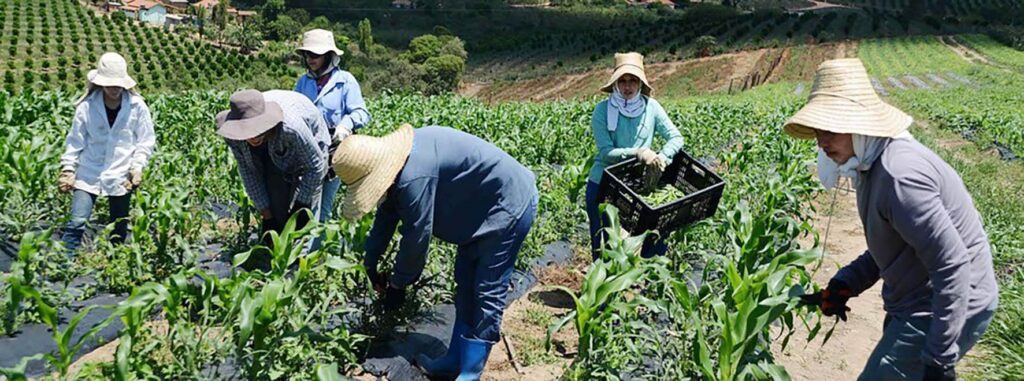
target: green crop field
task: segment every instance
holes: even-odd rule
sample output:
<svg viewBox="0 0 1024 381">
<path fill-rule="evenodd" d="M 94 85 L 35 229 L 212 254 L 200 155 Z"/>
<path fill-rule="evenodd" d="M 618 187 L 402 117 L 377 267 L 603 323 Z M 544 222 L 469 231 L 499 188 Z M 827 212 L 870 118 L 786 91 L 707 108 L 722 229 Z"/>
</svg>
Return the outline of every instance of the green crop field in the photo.
<svg viewBox="0 0 1024 381">
<path fill-rule="evenodd" d="M 94 67 L 99 56 L 108 51 L 116 51 L 125 57 L 134 76 L 141 80 L 140 91 L 187 90 L 197 86 L 229 90 L 245 86 L 274 87 L 286 86 L 298 76 L 298 72 L 282 63 L 217 48 L 209 43 L 165 32 L 157 28 L 114 22 L 111 18 L 99 16 L 74 0 L 0 0 L 0 70 L 4 88 L 9 92 L 16 92 L 26 88 L 46 89 L 61 88 L 78 90 L 84 87 L 85 74 Z"/>
<path fill-rule="evenodd" d="M 993 6 L 1018 7 L 1010 0 L 944 1 L 947 19 L 912 20 L 900 13 L 908 0 L 836 0 L 858 8 L 794 14 L 773 10 L 748 13 L 714 7 L 721 17 L 711 18 L 706 4 L 694 12 L 589 5 L 521 10 L 492 9 L 496 32 L 482 33 L 479 24 L 447 27 L 465 31 L 469 59 L 462 83 L 501 82 L 483 93 L 424 96 L 393 88 L 365 97 L 373 122 L 358 133 L 381 136 L 402 124 L 451 126 L 494 143 L 536 173 L 540 200 L 537 217 L 515 265 L 521 271 L 550 254 L 551 244 L 567 245 L 571 260 L 537 270 L 540 290 L 514 302 L 502 331 L 517 348 L 520 363 L 489 364 L 484 376 L 492 379 L 629 380 L 779 380 L 855 376 L 862 366 L 845 352 L 863 353 L 842 340 L 879 331 L 883 314 L 877 291 L 858 296 L 876 306 L 877 321 L 858 305 L 843 322 L 800 304 L 799 296 L 822 288 L 838 265 L 834 252 L 864 250 L 852 193 L 824 191 L 814 172 L 815 142 L 788 138 L 779 127 L 805 103 L 817 63 L 835 57 L 860 57 L 886 100 L 916 117 L 911 132 L 957 169 L 982 216 L 993 249 L 1001 306 L 987 334 L 956 370 L 964 380 L 1017 380 L 1024 371 L 1024 164 L 1024 53 L 987 38 L 975 12 Z M 215 130 L 214 114 L 227 108 L 229 91 L 244 87 L 291 88 L 298 70 L 264 52 L 247 55 L 202 40 L 132 23 L 118 23 L 75 0 L 0 0 L 0 259 L 12 258 L 0 276 L 0 344 L 12 351 L 29 334 L 55 349 L 0 366 L 0 379 L 197 379 L 306 380 L 377 379 L 365 361 L 407 327 L 453 301 L 456 246 L 433 240 L 422 278 L 398 313 L 385 313 L 361 263 L 373 213 L 358 221 L 334 220 L 279 234 L 271 250 L 260 246 L 258 214 L 242 187 L 235 159 Z M 607 210 L 612 225 L 601 259 L 590 261 L 584 195 L 595 149 L 590 123 L 605 69 L 613 52 L 643 50 L 649 65 L 659 63 L 656 95 L 685 139 L 684 150 L 714 170 L 726 183 L 718 209 L 709 219 L 668 234 L 669 254 L 648 260 L 636 255 L 641 239 L 622 234 L 616 209 Z M 122 53 L 152 112 L 158 147 L 131 202 L 129 241 L 118 246 L 108 240 L 106 199 L 100 197 L 82 253 L 69 260 L 57 238 L 67 218 L 71 197 L 58 191 L 59 159 L 86 73 L 106 50 Z M 464 17 L 476 24 L 487 12 L 439 8 L 408 10 L 360 9 L 386 40 L 402 41 L 412 30 L 430 30 L 432 20 Z M 270 271 L 243 271 L 238 264 L 262 249 L 272 257 Z M 561 100 L 532 98 L 552 82 L 571 77 Z M 770 80 L 742 91 L 718 87 L 762 72 Z M 101 339 L 118 341 L 94 353 L 93 363 L 75 363 Z M 323 248 L 302 256 L 305 241 L 323 236 Z M 398 250 L 393 242 L 382 263 L 386 272 Z M 849 218 L 852 228 L 837 230 L 833 218 Z M 310 11 L 340 17 L 309 0 Z M 538 15 L 529 34 L 511 28 L 529 26 L 531 14 Z M 686 59 L 729 52 L 738 53 L 680 63 Z M 290 51 L 296 41 L 284 41 L 275 48 Z M 837 242 L 855 242 L 860 246 L 835 248 Z M 532 99 L 488 103 L 482 99 Z M 924 2 L 936 13 L 939 1 Z M 365 56 L 368 65 L 386 60 Z"/>
</svg>

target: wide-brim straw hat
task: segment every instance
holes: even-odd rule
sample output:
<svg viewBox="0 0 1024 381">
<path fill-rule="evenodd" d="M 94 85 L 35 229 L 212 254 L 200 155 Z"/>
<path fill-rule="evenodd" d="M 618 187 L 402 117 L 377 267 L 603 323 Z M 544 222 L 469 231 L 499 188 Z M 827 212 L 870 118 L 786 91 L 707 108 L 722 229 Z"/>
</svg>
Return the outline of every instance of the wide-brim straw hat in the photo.
<svg viewBox="0 0 1024 381">
<path fill-rule="evenodd" d="M 99 59 L 96 69 L 92 70 L 87 73 L 87 78 L 89 82 L 95 85 L 105 87 L 120 87 L 126 89 L 131 89 L 135 87 L 136 83 L 128 74 L 126 61 L 120 54 L 109 52 L 102 55 Z"/>
<path fill-rule="evenodd" d="M 296 53 L 300 55 L 304 52 L 310 52 L 317 55 L 322 55 L 328 52 L 333 52 L 338 56 L 343 55 L 343 51 L 337 48 L 333 32 L 321 29 L 314 29 L 304 33 L 301 47 L 296 49 Z"/>
<path fill-rule="evenodd" d="M 262 93 L 256 90 L 242 90 L 233 94 L 230 98 L 230 109 L 219 113 L 216 117 L 216 121 L 218 128 L 217 133 L 226 138 L 234 140 L 244 140 L 254 138 L 273 128 L 283 121 L 283 110 L 277 102 L 266 102 Z"/>
<path fill-rule="evenodd" d="M 343 140 L 331 160 L 336 175 L 349 187 L 342 205 L 342 215 L 349 220 L 357 220 L 377 206 L 379 202 L 394 182 L 396 177 L 404 166 L 412 148 L 414 131 L 411 125 L 405 123 L 395 131 L 383 137 L 374 137 L 363 135 L 352 135 Z"/>
<path fill-rule="evenodd" d="M 643 55 L 635 52 L 627 53 L 616 53 L 614 57 L 615 59 L 615 64 L 613 72 L 607 84 L 601 87 L 601 91 L 608 93 L 612 92 L 615 84 L 622 75 L 629 74 L 633 75 L 639 78 L 643 85 L 641 91 L 642 94 L 649 96 L 654 91 L 646 76 L 643 61 Z"/>
<path fill-rule="evenodd" d="M 865 136 L 886 137 L 893 137 L 907 130 L 914 120 L 911 116 L 896 108 L 882 101 L 875 91 L 862 62 L 857 58 L 825 61 L 818 67 L 808 103 L 783 125 L 784 132 L 796 138 L 807 139 L 815 138 L 815 130 L 823 130 L 841 134 L 857 134 Z"/>
</svg>

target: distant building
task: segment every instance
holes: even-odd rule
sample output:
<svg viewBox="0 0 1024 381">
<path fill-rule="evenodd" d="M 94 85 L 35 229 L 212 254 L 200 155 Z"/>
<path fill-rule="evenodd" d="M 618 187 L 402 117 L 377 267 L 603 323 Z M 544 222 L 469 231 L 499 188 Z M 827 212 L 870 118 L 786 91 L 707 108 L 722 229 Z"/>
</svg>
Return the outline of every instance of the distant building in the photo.
<svg viewBox="0 0 1024 381">
<path fill-rule="evenodd" d="M 401 9 L 414 9 L 415 7 L 415 2 L 412 0 L 393 0 L 391 3 L 392 8 Z"/>
<path fill-rule="evenodd" d="M 168 14 L 165 18 L 165 22 L 164 26 L 166 30 L 170 31 L 174 31 L 177 26 L 189 23 L 191 18 L 186 15 Z"/>
<path fill-rule="evenodd" d="M 166 7 L 162 4 L 153 0 L 130 0 L 125 4 L 120 6 L 119 9 L 124 12 L 129 19 L 140 21 L 156 25 L 164 25 L 168 12 Z"/>
</svg>

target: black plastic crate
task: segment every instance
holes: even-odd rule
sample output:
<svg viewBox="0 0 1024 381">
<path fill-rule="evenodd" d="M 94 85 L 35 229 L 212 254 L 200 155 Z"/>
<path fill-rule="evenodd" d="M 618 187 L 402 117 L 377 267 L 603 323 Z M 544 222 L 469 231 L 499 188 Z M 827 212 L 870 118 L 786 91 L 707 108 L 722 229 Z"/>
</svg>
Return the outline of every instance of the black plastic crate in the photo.
<svg viewBox="0 0 1024 381">
<path fill-rule="evenodd" d="M 666 235 L 678 229 L 714 215 L 717 209 L 725 184 L 724 180 L 707 167 L 685 152 L 679 151 L 663 173 L 659 180 L 658 187 L 669 184 L 684 192 L 685 197 L 655 206 L 649 205 L 641 194 L 644 190 L 644 175 L 648 167 L 634 158 L 605 168 L 598 194 L 599 202 L 613 205 L 618 209 L 621 226 L 631 234 L 639 234 L 645 231 L 656 230 Z"/>
</svg>

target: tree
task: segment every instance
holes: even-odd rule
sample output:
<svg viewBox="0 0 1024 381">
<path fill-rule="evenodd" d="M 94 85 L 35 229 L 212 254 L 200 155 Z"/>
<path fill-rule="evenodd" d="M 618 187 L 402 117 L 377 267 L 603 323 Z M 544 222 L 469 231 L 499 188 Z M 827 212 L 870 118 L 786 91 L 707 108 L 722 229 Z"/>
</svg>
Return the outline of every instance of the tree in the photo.
<svg viewBox="0 0 1024 381">
<path fill-rule="evenodd" d="M 314 18 L 306 24 L 306 30 L 319 29 L 331 30 L 331 21 L 324 16 L 318 16 Z M 335 30 L 336 37 L 339 33 Z"/>
<path fill-rule="evenodd" d="M 123 23 L 127 21 L 127 16 L 124 11 L 119 10 L 111 14 L 111 18 L 114 22 L 119 23 Z"/>
<path fill-rule="evenodd" d="M 260 12 L 264 20 L 269 23 L 277 20 L 277 18 L 285 13 L 286 9 L 284 0 L 268 0 L 263 6 L 260 10 Z"/>
<path fill-rule="evenodd" d="M 209 15 L 207 8 L 200 6 L 192 6 L 190 5 L 187 10 L 188 14 L 192 15 L 195 20 L 195 23 L 198 29 L 200 36 L 203 36 L 206 22 L 208 21 Z"/>
<path fill-rule="evenodd" d="M 374 43 L 371 23 L 369 19 L 364 18 L 363 20 L 359 22 L 357 32 L 357 39 L 358 45 L 361 51 L 368 56 L 370 56 L 370 50 Z"/>
<path fill-rule="evenodd" d="M 302 25 L 306 25 L 310 21 L 311 17 L 309 13 L 305 9 L 297 8 L 288 9 L 285 13 L 285 15 L 289 16 L 297 22 Z"/>
<path fill-rule="evenodd" d="M 441 48 L 444 45 L 438 37 L 430 34 L 419 36 L 410 41 L 408 51 L 402 55 L 410 62 L 414 64 L 423 64 L 427 59 L 440 55 Z"/>
<path fill-rule="evenodd" d="M 267 37 L 268 39 L 276 41 L 286 41 L 299 35 L 301 31 L 302 25 L 287 15 L 279 15 L 277 19 L 268 24 L 266 31 Z"/>
<path fill-rule="evenodd" d="M 425 72 L 426 78 L 425 79 L 428 84 L 427 94 L 437 94 L 456 90 L 460 81 L 465 65 L 464 60 L 460 57 L 449 54 L 445 54 L 438 56 L 429 58 L 424 63 Z"/>
<path fill-rule="evenodd" d="M 239 47 L 242 54 L 248 54 L 257 49 L 262 45 L 262 37 L 258 30 L 248 26 L 244 25 L 239 26 L 235 25 L 230 25 L 226 32 L 226 36 L 229 42 Z"/>
<path fill-rule="evenodd" d="M 695 45 L 701 57 L 705 57 L 709 56 L 716 50 L 718 46 L 718 42 L 716 37 L 707 35 L 703 35 L 695 40 Z"/>
<path fill-rule="evenodd" d="M 211 18 L 214 24 L 221 29 L 226 29 L 228 23 L 229 17 L 228 10 L 230 6 L 230 0 L 220 0 L 213 8 Z"/>
</svg>

